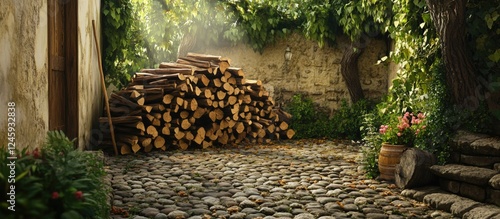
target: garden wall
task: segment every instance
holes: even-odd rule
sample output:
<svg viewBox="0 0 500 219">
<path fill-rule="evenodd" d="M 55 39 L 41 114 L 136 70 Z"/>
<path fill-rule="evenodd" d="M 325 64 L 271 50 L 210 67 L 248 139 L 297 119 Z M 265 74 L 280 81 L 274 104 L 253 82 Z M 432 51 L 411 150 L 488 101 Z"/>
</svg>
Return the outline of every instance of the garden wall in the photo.
<svg viewBox="0 0 500 219">
<path fill-rule="evenodd" d="M 11 101 L 15 102 L 16 119 L 15 140 L 17 149 L 28 147 L 32 148 L 40 146 L 44 143 L 49 126 L 48 69 L 48 28 L 47 24 L 48 18 L 47 1 L 32 1 L 4 0 L 0 5 L 0 46 L 2 50 L 0 57 L 0 134 L 0 146 L 7 146 L 7 103 Z M 99 28 L 100 0 L 90 0 L 88 1 L 79 1 L 78 10 L 78 83 L 79 97 L 78 101 L 79 113 L 78 117 L 79 125 L 79 148 L 84 148 L 89 142 L 93 126 L 100 115 L 102 105 L 97 58 L 92 31 L 91 19 L 96 19 Z"/>
<path fill-rule="evenodd" d="M 266 47 L 262 53 L 256 52 L 249 46 L 242 44 L 231 46 L 198 49 L 194 51 L 204 53 L 220 55 L 231 58 L 231 66 L 242 67 L 248 79 L 257 79 L 262 80 L 266 87 L 278 104 L 282 104 L 290 100 L 295 93 L 303 93 L 310 97 L 321 106 L 333 112 L 338 109 L 343 99 L 350 99 L 348 91 L 340 72 L 340 63 L 344 49 L 349 41 L 345 37 L 340 37 L 337 45 L 320 47 L 317 43 L 306 39 L 300 34 L 294 33 L 289 36 L 279 40 L 273 45 Z M 387 54 L 387 46 L 385 41 L 373 39 L 367 42 L 364 51 L 360 57 L 358 64 L 362 87 L 366 96 L 371 99 L 382 97 L 387 92 L 389 69 L 385 64 L 376 65 L 378 59 Z M 290 46 L 293 56 L 289 62 L 285 62 L 284 55 L 287 44 Z"/>
</svg>

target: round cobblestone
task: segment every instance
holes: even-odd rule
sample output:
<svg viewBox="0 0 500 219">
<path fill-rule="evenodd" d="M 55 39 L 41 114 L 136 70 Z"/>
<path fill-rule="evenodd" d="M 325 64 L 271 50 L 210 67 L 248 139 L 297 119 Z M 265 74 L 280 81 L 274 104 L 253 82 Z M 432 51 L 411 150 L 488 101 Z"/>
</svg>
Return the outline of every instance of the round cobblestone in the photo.
<svg viewBox="0 0 500 219">
<path fill-rule="evenodd" d="M 383 219 L 447 217 L 451 214 L 430 208 L 423 204 L 401 196 L 399 190 L 389 182 L 367 179 L 360 164 L 361 154 L 361 146 L 339 141 L 286 141 L 273 145 L 233 146 L 233 148 L 209 149 L 202 151 L 155 151 L 147 154 L 139 153 L 133 156 L 106 157 L 106 165 L 113 190 L 113 205 L 140 213 L 133 218 L 190 218 L 194 219 L 223 218 L 296 218 L 300 219 L 317 218 L 323 219 L 340 218 L 379 218 Z M 120 219 L 120 215 L 113 215 L 113 219 Z"/>
</svg>

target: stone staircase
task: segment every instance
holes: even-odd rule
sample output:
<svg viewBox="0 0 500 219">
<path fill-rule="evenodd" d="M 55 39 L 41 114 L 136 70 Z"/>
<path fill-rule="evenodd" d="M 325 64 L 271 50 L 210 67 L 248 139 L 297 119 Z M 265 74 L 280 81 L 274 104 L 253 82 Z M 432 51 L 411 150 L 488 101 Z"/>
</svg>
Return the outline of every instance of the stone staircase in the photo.
<svg viewBox="0 0 500 219">
<path fill-rule="evenodd" d="M 494 137 L 482 134 L 459 131 L 457 135 L 452 141 L 451 145 L 452 155 L 451 164 L 443 165 L 435 165 L 431 167 L 431 172 L 438 177 L 439 186 L 414 189 L 410 189 L 403 191 L 403 195 L 419 200 L 441 210 L 448 211 L 461 218 L 500 218 L 500 137 Z"/>
</svg>

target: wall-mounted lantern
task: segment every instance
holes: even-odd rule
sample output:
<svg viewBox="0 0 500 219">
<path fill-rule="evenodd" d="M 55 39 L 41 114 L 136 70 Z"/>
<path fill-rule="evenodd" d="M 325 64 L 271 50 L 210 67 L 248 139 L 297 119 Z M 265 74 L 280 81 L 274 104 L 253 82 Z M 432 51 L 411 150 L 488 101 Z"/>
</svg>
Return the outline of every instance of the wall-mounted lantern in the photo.
<svg viewBox="0 0 500 219">
<path fill-rule="evenodd" d="M 290 69 L 290 67 L 289 63 L 292 58 L 292 53 L 290 48 L 288 44 L 285 50 L 284 56 L 285 62 L 283 68 L 283 74 L 285 74 L 289 73 Z"/>
<path fill-rule="evenodd" d="M 287 45 L 284 56 L 285 60 L 287 63 L 291 60 L 292 56 L 292 53 L 290 47 Z"/>
</svg>

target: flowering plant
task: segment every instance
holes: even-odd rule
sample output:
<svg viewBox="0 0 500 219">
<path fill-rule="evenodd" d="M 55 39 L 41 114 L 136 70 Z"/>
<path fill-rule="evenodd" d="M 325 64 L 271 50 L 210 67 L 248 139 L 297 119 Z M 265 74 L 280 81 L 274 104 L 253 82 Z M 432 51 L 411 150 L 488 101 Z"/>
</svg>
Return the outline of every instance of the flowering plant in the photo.
<svg viewBox="0 0 500 219">
<path fill-rule="evenodd" d="M 413 146 L 415 140 L 418 136 L 426 127 L 425 122 L 425 115 L 422 113 L 414 114 L 407 111 L 403 116 L 391 117 L 389 124 L 385 125 L 381 125 L 379 131 L 382 136 L 382 141 L 390 144 L 399 145 Z"/>
<path fill-rule="evenodd" d="M 46 144 L 31 151 L 27 149 L 10 151 L 0 145 L 0 188 L 2 200 L 11 200 L 11 202 L 0 202 L 0 214 L 4 219 L 17 218 L 36 218 L 42 216 L 46 218 L 108 218 L 110 208 L 106 200 L 108 191 L 102 180 L 105 174 L 103 164 L 98 155 L 81 151 L 74 148 L 74 144 L 60 131 L 50 131 L 48 136 Z M 10 157 L 14 154 L 18 156 L 14 164 Z M 15 205 L 15 213 L 8 208 Z"/>
</svg>

